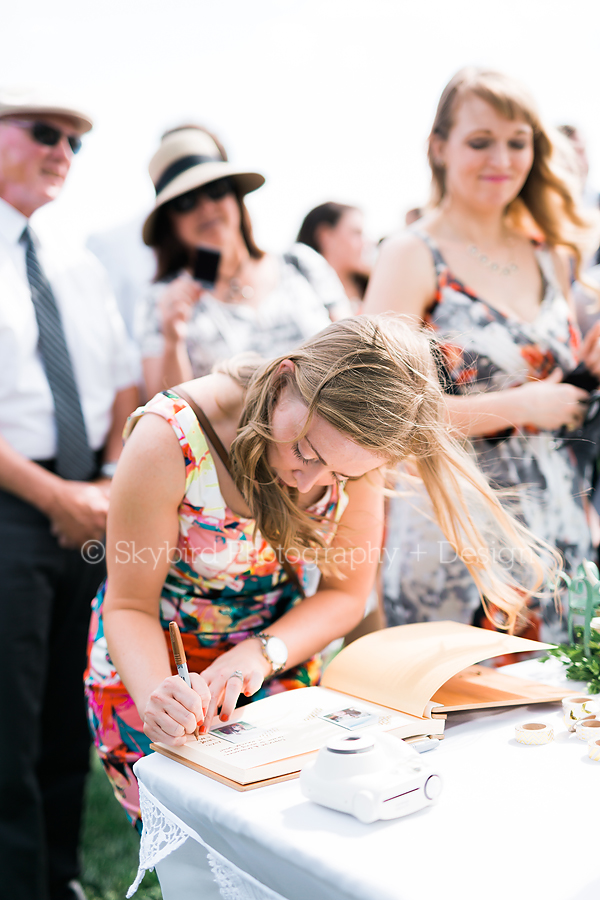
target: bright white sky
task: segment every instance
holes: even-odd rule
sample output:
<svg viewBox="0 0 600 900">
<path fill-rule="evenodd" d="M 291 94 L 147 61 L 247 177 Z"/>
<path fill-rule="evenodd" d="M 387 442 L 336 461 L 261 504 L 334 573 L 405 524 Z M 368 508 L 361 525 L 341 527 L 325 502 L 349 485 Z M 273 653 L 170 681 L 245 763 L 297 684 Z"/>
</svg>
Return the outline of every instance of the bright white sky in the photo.
<svg viewBox="0 0 600 900">
<path fill-rule="evenodd" d="M 441 89 L 457 69 L 469 63 L 505 70 L 524 81 L 536 97 L 546 120 L 555 125 L 567 121 L 579 126 L 588 140 L 592 184 L 600 185 L 600 4 L 596 0 L 249 0 L 31 0 L 27 3 L 4 3 L 0 84 L 47 82 L 71 89 L 96 120 L 60 200 L 41 211 L 36 224 L 40 231 L 59 228 L 74 241 L 121 224 L 151 208 L 153 193 L 146 166 L 162 131 L 185 120 L 205 123 L 220 135 L 233 162 L 264 173 L 268 183 L 248 200 L 258 240 L 266 249 L 282 250 L 292 242 L 302 217 L 312 206 L 329 199 L 358 205 L 366 212 L 368 233 L 375 239 L 399 227 L 406 209 L 425 201 L 429 188 L 424 146 Z"/>
</svg>

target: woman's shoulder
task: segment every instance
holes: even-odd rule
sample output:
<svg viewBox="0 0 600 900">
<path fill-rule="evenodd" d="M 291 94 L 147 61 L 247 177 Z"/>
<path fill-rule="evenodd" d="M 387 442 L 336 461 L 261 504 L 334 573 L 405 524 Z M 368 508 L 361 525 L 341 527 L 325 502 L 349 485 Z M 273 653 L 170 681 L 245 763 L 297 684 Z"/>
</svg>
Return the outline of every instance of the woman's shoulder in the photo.
<svg viewBox="0 0 600 900">
<path fill-rule="evenodd" d="M 287 269 L 292 278 L 300 277 L 308 283 L 322 303 L 329 309 L 333 307 L 347 308 L 346 313 L 350 314 L 350 306 L 342 284 L 336 272 L 323 256 L 312 248 L 305 244 L 296 242 L 282 257 L 282 263 Z"/>
<path fill-rule="evenodd" d="M 383 240 L 380 247 L 379 258 L 402 266 L 403 272 L 430 273 L 434 267 L 434 259 L 436 244 L 434 236 L 424 227 L 412 227 L 392 234 Z"/>
<path fill-rule="evenodd" d="M 334 284 L 338 284 L 340 289 L 343 289 L 337 275 L 324 257 L 314 249 L 305 244 L 297 242 L 290 247 L 288 251 L 282 254 L 281 259 L 285 266 L 291 266 L 293 271 L 295 270 L 311 282 L 315 280 L 330 279 Z"/>
<path fill-rule="evenodd" d="M 154 395 L 144 406 L 140 407 L 133 412 L 127 421 L 124 432 L 124 439 L 129 438 L 136 427 L 142 419 L 157 417 L 164 420 L 175 434 L 187 464 L 204 459 L 207 452 L 207 445 L 205 436 L 193 411 L 187 402 L 173 388 Z"/>
<path fill-rule="evenodd" d="M 428 232 L 423 228 L 410 227 L 393 232 L 382 240 L 380 244 L 380 252 L 385 249 L 389 251 L 393 250 L 397 252 L 401 252 L 407 249 L 417 251 L 421 250 L 427 246 L 427 239 L 431 237 Z"/>
<path fill-rule="evenodd" d="M 214 429 L 224 445 L 228 448 L 236 434 L 243 408 L 246 393 L 244 387 L 226 372 L 217 371 L 203 377 L 195 379 L 181 386 L 200 408 Z M 253 354 L 251 358 L 249 354 L 247 360 L 260 359 Z M 239 359 L 243 362 L 247 358 L 240 355 Z"/>
<path fill-rule="evenodd" d="M 389 309 L 418 316 L 422 318 L 437 290 L 436 270 L 431 250 L 422 236 L 410 229 L 389 236 L 382 243 L 374 270 L 369 282 L 363 311 L 367 313 L 380 313 Z"/>
</svg>

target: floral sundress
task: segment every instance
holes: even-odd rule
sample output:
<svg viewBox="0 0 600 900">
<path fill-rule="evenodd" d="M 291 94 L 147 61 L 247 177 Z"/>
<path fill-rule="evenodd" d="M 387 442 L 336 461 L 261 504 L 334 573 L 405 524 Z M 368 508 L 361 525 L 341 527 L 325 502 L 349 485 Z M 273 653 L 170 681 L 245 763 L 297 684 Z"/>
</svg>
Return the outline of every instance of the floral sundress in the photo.
<svg viewBox="0 0 600 900">
<path fill-rule="evenodd" d="M 556 279 L 552 257 L 547 248 L 534 248 L 544 284 L 543 298 L 535 319 L 530 323 L 506 315 L 485 302 L 454 277 L 431 236 L 415 231 L 432 252 L 437 281 L 437 294 L 425 320 L 440 342 L 451 390 L 460 395 L 507 389 L 524 383 L 529 377 L 544 379 L 557 365 L 566 373 L 575 368 L 579 360 L 579 334 L 567 302 Z M 516 498 L 510 508 L 537 536 L 559 549 L 568 572 L 592 553 L 590 532 L 584 506 L 589 486 L 579 474 L 572 449 L 556 441 L 554 433 L 527 428 L 506 430 L 468 442 L 481 469 L 494 486 L 515 490 Z M 466 568 L 435 523 L 429 519 L 433 512 L 427 498 L 419 495 L 408 498 L 396 497 L 390 503 L 383 575 L 384 606 L 389 625 L 446 619 L 470 623 L 479 604 L 478 592 Z M 560 639 L 564 629 L 551 601 L 542 607 L 542 640 Z M 511 566 L 508 552 L 500 560 Z"/>
<path fill-rule="evenodd" d="M 301 599 L 296 588 L 280 565 L 270 545 L 255 530 L 254 520 L 240 517 L 229 510 L 221 494 L 212 454 L 195 414 L 183 399 L 167 390 L 133 413 L 125 429 L 126 438 L 143 414 L 156 413 L 168 421 L 177 436 L 186 464 L 185 494 L 179 509 L 179 535 L 177 548 L 160 596 L 160 618 L 167 643 L 169 621 L 177 621 L 182 634 L 189 670 L 200 672 L 221 653 L 252 634 L 265 630 Z M 131 766 L 150 750 L 140 717 L 109 656 L 103 629 L 102 609 L 106 583 L 93 601 L 85 682 L 89 721 L 95 746 L 118 799 L 133 824 L 140 828 L 138 787 Z M 319 656 L 268 680 L 252 700 L 280 691 L 316 684 L 322 671 Z M 320 530 L 330 542 L 349 498 L 336 483 L 309 512 L 325 518 Z M 300 563 L 297 573 L 306 586 L 308 573 Z M 116 548 L 123 554 L 134 553 L 134 547 Z"/>
</svg>

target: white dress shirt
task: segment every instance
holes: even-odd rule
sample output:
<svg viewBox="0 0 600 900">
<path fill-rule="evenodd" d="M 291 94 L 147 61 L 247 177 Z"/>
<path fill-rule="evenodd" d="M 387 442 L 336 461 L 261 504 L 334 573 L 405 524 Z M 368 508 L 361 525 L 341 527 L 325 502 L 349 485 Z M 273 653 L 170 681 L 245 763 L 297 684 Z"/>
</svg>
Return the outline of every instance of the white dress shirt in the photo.
<svg viewBox="0 0 600 900">
<path fill-rule="evenodd" d="M 44 248 L 32 233 L 41 265 L 52 287 L 62 319 L 91 448 L 96 451 L 103 446 L 112 421 L 112 407 L 116 392 L 133 384 L 134 380 L 124 324 L 119 314 L 106 274 L 96 259 L 87 251 L 65 251 L 60 246 Z M 56 455 L 56 433 L 53 398 L 38 349 L 38 327 L 26 272 L 25 249 L 20 239 L 28 219 L 0 198 L 0 434 L 19 452 L 30 459 L 47 460 Z"/>
</svg>

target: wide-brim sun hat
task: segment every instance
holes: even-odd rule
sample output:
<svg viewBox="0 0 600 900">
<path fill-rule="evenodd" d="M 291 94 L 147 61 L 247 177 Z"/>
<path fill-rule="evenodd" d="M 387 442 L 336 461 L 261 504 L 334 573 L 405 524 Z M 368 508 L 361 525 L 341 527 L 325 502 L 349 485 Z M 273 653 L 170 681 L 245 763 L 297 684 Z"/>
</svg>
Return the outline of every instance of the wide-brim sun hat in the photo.
<svg viewBox="0 0 600 900">
<path fill-rule="evenodd" d="M 72 119 L 81 135 L 91 130 L 93 126 L 93 121 L 87 112 L 83 111 L 58 89 L 34 86 L 16 86 L 7 88 L 0 88 L 0 118 L 15 117 L 22 115 L 59 115 Z"/>
<path fill-rule="evenodd" d="M 165 136 L 149 164 L 149 172 L 156 191 L 155 207 L 145 221 L 142 231 L 144 243 L 152 247 L 155 242 L 155 227 L 157 215 L 161 207 L 174 198 L 216 180 L 227 177 L 234 183 L 237 193 L 242 196 L 261 187 L 265 181 L 264 175 L 239 168 L 224 160 L 217 145 L 207 133 L 198 128 L 189 127 L 175 130 Z"/>
</svg>

